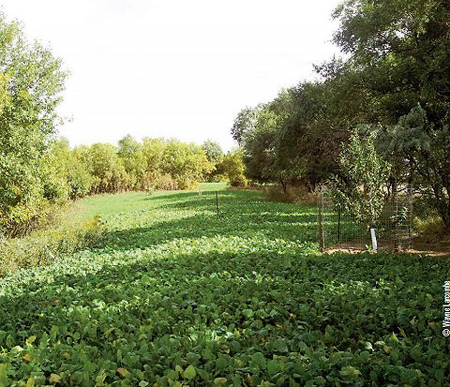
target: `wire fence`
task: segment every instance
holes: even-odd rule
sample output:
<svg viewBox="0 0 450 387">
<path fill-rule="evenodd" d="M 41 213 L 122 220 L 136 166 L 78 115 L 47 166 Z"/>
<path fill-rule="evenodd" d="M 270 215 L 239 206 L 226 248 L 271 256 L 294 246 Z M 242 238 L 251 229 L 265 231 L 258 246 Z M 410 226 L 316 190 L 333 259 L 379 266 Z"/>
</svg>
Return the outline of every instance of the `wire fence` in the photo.
<svg viewBox="0 0 450 387">
<path fill-rule="evenodd" d="M 368 249 L 379 250 L 391 250 L 398 251 L 412 249 L 412 224 L 413 206 L 412 195 L 409 190 L 396 194 L 387 199 L 381 212 L 376 222 L 376 229 L 358 220 L 353 214 L 344 211 L 335 203 L 327 190 L 322 188 L 317 195 L 319 245 L 322 250 L 335 249 L 364 250 Z"/>
<path fill-rule="evenodd" d="M 393 195 L 385 201 L 382 211 L 376 220 L 376 228 L 358 220 L 356 216 L 341 209 L 338 204 L 334 202 L 330 193 L 326 188 L 322 188 L 317 195 L 317 202 L 318 214 L 317 221 L 319 246 L 321 250 L 345 249 L 350 250 L 381 250 L 404 251 L 412 248 L 412 238 L 413 196 L 410 190 L 404 190 Z M 224 214 L 224 204 L 225 197 L 217 190 L 204 190 L 198 189 L 198 195 L 208 202 L 208 206 L 218 215 Z"/>
</svg>

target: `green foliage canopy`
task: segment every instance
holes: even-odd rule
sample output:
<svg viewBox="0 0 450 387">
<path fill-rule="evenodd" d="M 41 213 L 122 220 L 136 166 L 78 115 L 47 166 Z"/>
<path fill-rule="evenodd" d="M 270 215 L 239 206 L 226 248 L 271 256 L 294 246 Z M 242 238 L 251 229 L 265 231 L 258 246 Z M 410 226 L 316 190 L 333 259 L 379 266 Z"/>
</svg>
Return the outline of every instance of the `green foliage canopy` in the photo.
<svg viewBox="0 0 450 387">
<path fill-rule="evenodd" d="M 375 227 L 377 220 L 381 213 L 385 202 L 385 185 L 386 181 L 389 176 L 391 166 L 377 153 L 374 143 L 375 139 L 373 133 L 365 137 L 362 134 L 362 129 L 353 132 L 350 137 L 348 145 L 344 146 L 338 162 L 339 167 L 338 173 L 331 178 L 331 184 L 332 194 L 336 202 L 341 209 L 354 217 L 355 220 L 371 227 Z"/>
<path fill-rule="evenodd" d="M 49 149 L 48 144 L 60 121 L 56 108 L 61 100 L 61 94 L 67 74 L 62 68 L 61 60 L 54 57 L 50 50 L 37 43 L 29 43 L 25 38 L 18 22 L 8 22 L 4 14 L 0 14 L 0 218 L 0 230 L 15 235 L 25 231 L 38 221 L 44 213 L 49 201 L 59 194 L 45 182 L 50 174 L 47 153 Z"/>
</svg>

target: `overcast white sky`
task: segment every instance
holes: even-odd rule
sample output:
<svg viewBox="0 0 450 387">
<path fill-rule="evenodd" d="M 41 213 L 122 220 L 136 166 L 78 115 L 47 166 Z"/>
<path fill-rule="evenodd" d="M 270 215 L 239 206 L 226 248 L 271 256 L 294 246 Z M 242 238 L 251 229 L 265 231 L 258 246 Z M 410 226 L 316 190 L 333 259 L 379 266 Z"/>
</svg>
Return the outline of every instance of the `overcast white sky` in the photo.
<svg viewBox="0 0 450 387">
<path fill-rule="evenodd" d="M 313 79 L 312 64 L 323 62 L 339 51 L 329 42 L 337 24 L 331 20 L 331 12 L 340 0 L 228 0 L 224 1 L 206 0 L 2 0 L 0 4 L 9 19 L 18 19 L 24 23 L 27 38 L 40 40 L 43 44 L 51 47 L 55 55 L 62 58 L 71 75 L 66 84 L 65 99 L 60 110 L 64 115 L 73 117 L 73 121 L 60 128 L 60 133 L 68 138 L 73 145 L 107 142 L 114 143 L 128 133 L 139 139 L 143 137 L 175 137 L 200 144 L 208 138 L 218 142 L 228 151 L 234 144 L 229 131 L 239 109 L 273 99 L 281 88 L 292 86 L 303 80 Z"/>
</svg>

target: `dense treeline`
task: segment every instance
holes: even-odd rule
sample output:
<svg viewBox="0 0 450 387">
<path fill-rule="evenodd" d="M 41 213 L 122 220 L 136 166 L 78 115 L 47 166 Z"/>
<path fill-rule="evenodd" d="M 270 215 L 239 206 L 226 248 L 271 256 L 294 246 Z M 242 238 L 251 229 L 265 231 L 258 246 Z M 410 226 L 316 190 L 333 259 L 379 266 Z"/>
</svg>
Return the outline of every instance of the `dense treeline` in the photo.
<svg viewBox="0 0 450 387">
<path fill-rule="evenodd" d="M 24 206 L 20 217 L 15 216 L 20 207 L 12 205 L 4 208 L 1 219 L 3 232 L 11 236 L 20 235 L 34 228 L 45 219 L 53 204 L 59 204 L 69 199 L 73 200 L 92 194 L 113 193 L 134 190 L 145 190 L 149 192 L 156 190 L 195 189 L 199 181 L 229 181 L 233 186 L 245 183 L 243 176 L 243 165 L 241 153 L 232 151 L 225 155 L 218 144 L 208 140 L 201 146 L 191 143 L 183 143 L 176 139 L 144 138 L 140 143 L 128 134 L 119 141 L 117 146 L 104 143 L 97 143 L 90 146 L 81 145 L 71 149 L 66 138 L 50 139 L 42 154 L 41 166 L 45 172 L 41 176 L 35 175 L 33 180 L 27 184 L 27 188 L 37 190 L 36 197 L 42 207 L 35 207 L 33 202 L 25 196 L 21 199 Z M 4 188 L 11 191 L 15 189 L 15 181 L 4 175 L 2 183 Z"/>
<path fill-rule="evenodd" d="M 385 196 L 394 195 L 409 185 L 439 215 L 450 230 L 450 135 L 449 131 L 450 97 L 450 2 L 443 0 L 345 0 L 334 12 L 333 16 L 341 23 L 333 38 L 347 59 L 333 59 L 315 68 L 321 79 L 315 82 L 303 82 L 282 92 L 271 102 L 242 110 L 236 118 L 231 133 L 240 144 L 244 154 L 248 177 L 262 181 L 277 181 L 285 188 L 290 184 L 304 184 L 312 191 L 320 183 L 332 181 L 346 192 L 367 191 L 367 174 L 357 176 L 354 172 L 355 165 L 367 165 L 364 157 L 373 145 L 379 157 L 372 157 L 369 164 L 382 174 L 377 176 L 370 172 L 375 180 L 384 176 Z M 342 156 L 352 146 L 357 148 L 359 157 L 346 164 Z M 381 167 L 388 162 L 388 168 Z"/>
<path fill-rule="evenodd" d="M 170 140 L 146 138 L 139 142 L 129 135 L 119 141 L 117 146 L 98 143 L 91 146 L 80 146 L 70 150 L 67 140 L 62 139 L 54 143 L 52 152 L 60 169 L 60 178 L 69 197 L 73 199 L 90 194 L 109 193 L 129 190 L 164 189 L 184 189 L 194 187 L 197 181 L 201 180 L 215 167 L 207 158 L 202 148 L 198 145 L 183 143 L 177 140 Z"/>
<path fill-rule="evenodd" d="M 220 145 L 209 140 L 201 146 L 191 143 L 183 143 L 176 139 L 150 138 L 145 138 L 140 142 L 136 141 L 131 135 L 127 135 L 118 142 L 118 146 L 99 143 L 88 146 L 79 146 L 71 150 L 67 140 L 63 138 L 54 142 L 49 151 L 50 157 L 55 167 L 54 179 L 47 181 L 55 195 L 75 199 L 91 194 L 110 193 L 134 190 L 158 190 L 189 189 L 196 188 L 199 181 L 228 181 L 235 184 L 239 176 L 234 177 L 236 165 L 230 165 L 230 161 L 240 153 L 231 151 L 225 156 Z M 244 167 L 240 157 L 238 158 L 237 163 Z"/>
</svg>

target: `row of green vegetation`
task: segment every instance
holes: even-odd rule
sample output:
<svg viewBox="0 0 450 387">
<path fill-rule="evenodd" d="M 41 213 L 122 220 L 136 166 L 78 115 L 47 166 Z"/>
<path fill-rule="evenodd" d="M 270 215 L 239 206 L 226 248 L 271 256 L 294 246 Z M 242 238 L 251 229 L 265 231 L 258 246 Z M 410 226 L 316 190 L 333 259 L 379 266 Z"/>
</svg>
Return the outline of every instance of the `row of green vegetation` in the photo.
<svg viewBox="0 0 450 387">
<path fill-rule="evenodd" d="M 258 190 L 219 190 L 220 216 L 215 212 L 215 193 L 202 188 L 203 194 L 186 191 L 158 192 L 150 196 L 142 192 L 92 196 L 81 200 L 87 218 L 99 213 L 107 230 L 103 240 L 94 247 L 72 254 L 52 265 L 20 272 L 0 281 L 0 386 L 130 386 L 151 387 L 200 386 L 232 387 L 307 386 L 447 386 L 450 369 L 449 340 L 441 336 L 443 284 L 450 276 L 448 259 L 381 253 L 322 255 L 317 253 L 315 208 L 311 206 L 267 201 Z"/>
<path fill-rule="evenodd" d="M 283 91 L 272 101 L 250 108 L 243 108 L 236 118 L 231 132 L 243 149 L 248 177 L 262 181 L 280 182 L 286 191 L 290 185 L 302 184 L 313 191 L 317 185 L 331 181 L 338 192 L 343 207 L 363 215 L 373 222 L 374 208 L 381 208 L 379 201 L 397 194 L 409 186 L 427 209 L 439 216 L 446 229 L 450 231 L 450 92 L 449 51 L 450 7 L 447 0 L 345 0 L 334 11 L 333 16 L 340 24 L 332 39 L 341 49 L 345 59 L 333 59 L 315 67 L 320 80 L 313 82 L 304 82 Z"/>
</svg>

